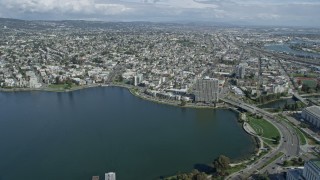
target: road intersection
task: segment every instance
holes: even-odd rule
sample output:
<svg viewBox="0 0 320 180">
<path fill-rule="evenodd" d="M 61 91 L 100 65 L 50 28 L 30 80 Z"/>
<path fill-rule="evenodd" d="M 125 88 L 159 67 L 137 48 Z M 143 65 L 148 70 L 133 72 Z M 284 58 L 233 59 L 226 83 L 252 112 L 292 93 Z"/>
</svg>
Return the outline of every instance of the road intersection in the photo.
<svg viewBox="0 0 320 180">
<path fill-rule="evenodd" d="M 240 101 L 236 101 L 228 99 L 220 99 L 224 102 L 240 108 L 252 113 L 262 115 L 264 119 L 273 124 L 278 130 L 280 134 L 281 139 L 278 146 L 272 149 L 265 155 L 258 160 L 253 164 L 248 166 L 244 169 L 239 172 L 230 175 L 227 179 L 244 179 L 249 177 L 253 174 L 258 173 L 263 173 L 267 171 L 270 174 L 277 173 L 283 161 L 289 158 L 298 156 L 300 151 L 299 138 L 294 129 L 285 122 L 280 120 L 272 114 L 264 110 L 252 105 L 250 105 Z M 278 158 L 273 160 L 275 156 L 279 156 Z"/>
</svg>

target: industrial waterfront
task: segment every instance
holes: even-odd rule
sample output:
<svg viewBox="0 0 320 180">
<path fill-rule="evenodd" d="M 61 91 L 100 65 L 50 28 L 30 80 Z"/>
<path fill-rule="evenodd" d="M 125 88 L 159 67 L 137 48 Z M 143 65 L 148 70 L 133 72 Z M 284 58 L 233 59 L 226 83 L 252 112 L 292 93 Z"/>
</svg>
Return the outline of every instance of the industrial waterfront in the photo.
<svg viewBox="0 0 320 180">
<path fill-rule="evenodd" d="M 3 146 L 0 150 L 0 179 L 44 179 L 89 179 L 96 174 L 102 176 L 105 172 L 112 171 L 116 172 L 119 179 L 157 179 L 162 176 L 168 176 L 176 173 L 189 171 L 195 168 L 202 168 L 222 153 L 234 159 L 239 159 L 247 157 L 253 153 L 255 145 L 251 137 L 243 131 L 237 121 L 237 114 L 229 110 L 221 109 L 201 109 L 183 108 L 154 103 L 140 99 L 132 95 L 127 89 L 115 87 L 97 87 L 70 92 L 0 92 L 1 117 L 0 122 L 0 141 Z"/>
</svg>

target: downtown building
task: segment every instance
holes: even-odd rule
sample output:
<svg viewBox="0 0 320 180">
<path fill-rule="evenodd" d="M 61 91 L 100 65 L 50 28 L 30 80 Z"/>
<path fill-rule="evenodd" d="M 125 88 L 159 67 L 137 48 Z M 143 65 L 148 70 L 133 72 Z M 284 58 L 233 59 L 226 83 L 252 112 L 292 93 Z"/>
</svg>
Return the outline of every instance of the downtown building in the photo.
<svg viewBox="0 0 320 180">
<path fill-rule="evenodd" d="M 288 171 L 287 174 L 286 180 L 320 180 L 320 160 L 311 160 L 307 162 L 306 162 L 303 169 L 299 169 L 291 170 Z"/>
<path fill-rule="evenodd" d="M 309 122 L 315 126 L 315 127 L 320 128 L 320 107 L 318 106 L 310 106 L 312 107 L 308 107 L 304 109 L 303 110 L 301 115 L 303 119 Z"/>
<path fill-rule="evenodd" d="M 236 66 L 236 71 L 235 69 L 236 75 L 236 77 L 240 79 L 244 79 L 245 77 L 246 71 L 246 67 L 249 66 L 245 63 L 240 63 L 240 64 Z"/>
<path fill-rule="evenodd" d="M 142 84 L 143 78 L 143 74 L 138 74 L 133 77 L 133 82 L 134 86 L 138 86 L 141 82 Z"/>
<path fill-rule="evenodd" d="M 320 160 L 312 160 L 307 162 L 306 162 L 304 166 L 303 174 L 303 178 L 304 177 L 309 180 L 320 180 Z"/>
<path fill-rule="evenodd" d="M 219 80 L 214 78 L 209 78 L 207 77 L 203 79 L 198 79 L 195 84 L 194 89 L 195 101 L 198 102 L 210 103 L 214 102 L 214 103 L 218 102 L 219 98 Z"/>
</svg>

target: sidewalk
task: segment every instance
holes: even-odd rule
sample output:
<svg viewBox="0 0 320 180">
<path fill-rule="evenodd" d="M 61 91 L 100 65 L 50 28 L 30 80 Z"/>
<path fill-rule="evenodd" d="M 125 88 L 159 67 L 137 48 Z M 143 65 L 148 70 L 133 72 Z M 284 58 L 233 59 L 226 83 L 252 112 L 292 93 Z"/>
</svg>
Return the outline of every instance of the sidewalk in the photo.
<svg viewBox="0 0 320 180">
<path fill-rule="evenodd" d="M 264 144 L 262 138 L 260 136 L 259 137 L 255 131 L 248 123 L 244 122 L 243 125 L 243 129 L 249 134 L 253 136 L 258 138 L 259 140 L 259 149 L 257 153 L 255 154 L 258 156 L 260 155 L 261 151 L 264 147 Z"/>
</svg>

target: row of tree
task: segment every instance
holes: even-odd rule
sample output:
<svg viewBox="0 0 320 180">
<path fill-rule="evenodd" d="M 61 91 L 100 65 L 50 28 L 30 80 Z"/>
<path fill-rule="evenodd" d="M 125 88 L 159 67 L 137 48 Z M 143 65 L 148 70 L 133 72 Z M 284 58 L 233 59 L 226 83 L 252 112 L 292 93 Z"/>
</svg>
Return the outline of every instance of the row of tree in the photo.
<svg viewBox="0 0 320 180">
<path fill-rule="evenodd" d="M 286 103 L 284 106 L 283 110 L 288 110 L 295 111 L 305 107 L 305 105 L 303 103 L 299 102 L 295 102 L 294 104 L 290 104 Z"/>
<path fill-rule="evenodd" d="M 303 84 L 301 90 L 302 91 L 308 93 L 320 92 L 320 83 L 319 83 L 315 86 L 317 87 L 313 87 L 307 84 Z"/>
<path fill-rule="evenodd" d="M 230 158 L 226 157 L 228 156 L 221 155 L 215 159 L 210 166 L 209 164 L 208 166 L 210 170 L 209 171 L 201 172 L 198 170 L 196 170 L 196 169 L 189 173 L 185 173 L 179 174 L 174 177 L 168 178 L 171 180 L 207 180 L 208 178 L 208 173 L 212 173 L 215 172 L 215 177 L 220 178 L 222 178 L 228 175 L 227 170 L 231 168 L 230 165 Z"/>
<path fill-rule="evenodd" d="M 207 179 L 208 175 L 207 174 L 203 172 L 199 172 L 198 170 L 194 170 L 190 173 L 187 173 L 179 174 L 175 177 L 177 178 L 172 178 L 169 180 L 207 180 L 208 178 Z"/>
<path fill-rule="evenodd" d="M 257 98 L 256 97 L 256 102 L 260 104 L 263 104 L 268 102 L 271 101 L 280 99 L 281 96 L 285 96 L 288 94 L 284 93 L 278 93 L 274 94 L 262 95 Z"/>
<path fill-rule="evenodd" d="M 300 157 L 298 158 L 294 158 L 290 160 L 291 161 L 286 160 L 283 162 L 283 166 L 286 166 L 284 167 L 289 166 L 303 166 L 304 164 L 304 160 Z"/>
</svg>

